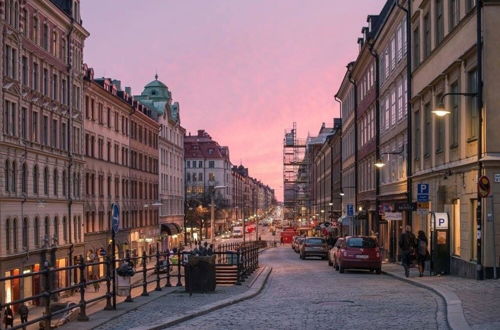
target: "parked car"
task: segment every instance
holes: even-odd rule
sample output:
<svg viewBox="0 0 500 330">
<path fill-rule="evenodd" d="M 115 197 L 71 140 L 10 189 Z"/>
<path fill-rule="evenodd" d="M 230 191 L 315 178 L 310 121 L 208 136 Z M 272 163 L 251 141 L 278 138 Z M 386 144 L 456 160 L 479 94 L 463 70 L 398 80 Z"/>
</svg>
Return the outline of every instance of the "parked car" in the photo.
<svg viewBox="0 0 500 330">
<path fill-rule="evenodd" d="M 337 246 L 337 249 L 334 254 L 334 266 L 340 273 L 344 273 L 345 269 L 366 269 L 372 272 L 374 271 L 379 275 L 381 272 L 381 257 L 380 250 L 375 239 L 371 237 L 361 236 L 354 236 L 352 237 L 348 237 Z"/>
<path fill-rule="evenodd" d="M 334 261 L 336 257 L 336 254 L 339 253 L 339 247 L 342 243 L 344 240 L 344 238 L 338 238 L 336 241 L 336 242 L 333 247 L 329 250 L 328 257 L 328 264 L 329 266 L 333 266 L 334 265 Z"/>
<path fill-rule="evenodd" d="M 292 241 L 292 248 L 297 254 L 299 251 L 300 244 L 304 239 L 304 237 L 300 236 L 295 236 Z"/>
<path fill-rule="evenodd" d="M 68 323 L 77 319 L 80 311 L 80 309 L 76 303 L 72 302 L 55 302 L 50 304 L 50 314 L 58 313 L 51 317 L 50 326 L 51 328 L 55 328 L 60 327 Z M 43 321 L 42 320 L 39 324 L 41 330 L 43 327 Z M 68 309 L 63 312 L 58 312 L 64 309 Z"/>
<path fill-rule="evenodd" d="M 320 257 L 323 259 L 327 259 L 328 249 L 327 243 L 324 238 L 316 237 L 308 237 L 303 240 L 300 246 L 299 253 L 301 259 L 305 259 L 308 257 Z"/>
</svg>

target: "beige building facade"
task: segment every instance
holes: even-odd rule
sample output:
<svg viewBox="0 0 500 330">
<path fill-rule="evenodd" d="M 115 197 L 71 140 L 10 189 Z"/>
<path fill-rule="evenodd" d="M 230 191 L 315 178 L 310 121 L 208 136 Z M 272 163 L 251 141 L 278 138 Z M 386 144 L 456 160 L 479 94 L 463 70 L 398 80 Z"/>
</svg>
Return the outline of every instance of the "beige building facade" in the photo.
<svg viewBox="0 0 500 330">
<path fill-rule="evenodd" d="M 433 0 L 435 1 L 412 1 L 412 29 L 413 85 L 412 89 L 413 191 L 415 195 L 418 182 L 430 184 L 430 212 L 448 212 L 450 219 L 451 273 L 475 278 L 479 264 L 484 265 L 486 277 L 491 277 L 493 264 L 499 264 L 500 246 L 496 244 L 496 261 L 493 257 L 494 241 L 500 242 L 500 221 L 493 222 L 485 215 L 491 211 L 493 202 L 495 207 L 494 218 L 500 217 L 498 199 L 500 183 L 495 182 L 495 176 L 500 173 L 500 134 L 496 126 L 500 119 L 497 109 L 500 104 L 498 93 L 500 66 L 498 58 L 498 48 L 500 37 L 496 31 L 499 27 L 500 3 L 496 1 L 484 1 L 482 29 L 483 43 L 483 63 L 484 109 L 477 109 L 476 97 L 455 95 L 442 96 L 447 93 L 477 93 L 478 72 L 476 22 L 476 1 Z M 476 220 L 477 205 L 478 159 L 478 143 L 482 139 L 482 156 L 483 174 L 491 179 L 492 199 L 486 198 L 482 200 L 482 231 L 478 231 Z M 414 231 L 422 230 L 430 234 L 432 217 L 430 213 L 425 215 L 414 213 Z M 449 115 L 439 118 L 431 112 L 441 103 L 442 98 Z M 477 238 L 482 237 L 481 259 L 478 259 Z M 484 121 L 480 126 L 480 113 Z M 496 226 L 496 238 L 492 235 Z"/>
</svg>

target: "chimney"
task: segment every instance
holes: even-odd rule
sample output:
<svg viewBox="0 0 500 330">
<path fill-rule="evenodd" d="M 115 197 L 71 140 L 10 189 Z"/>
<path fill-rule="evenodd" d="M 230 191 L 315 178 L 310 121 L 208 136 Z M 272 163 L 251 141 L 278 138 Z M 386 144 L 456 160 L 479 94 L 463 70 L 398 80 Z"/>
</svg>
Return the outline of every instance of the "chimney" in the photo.
<svg viewBox="0 0 500 330">
<path fill-rule="evenodd" d="M 119 80 L 113 80 L 112 83 L 116 88 L 119 91 L 121 91 L 121 81 Z"/>
<path fill-rule="evenodd" d="M 205 134 L 205 130 L 198 130 L 198 137 L 203 137 Z"/>
</svg>

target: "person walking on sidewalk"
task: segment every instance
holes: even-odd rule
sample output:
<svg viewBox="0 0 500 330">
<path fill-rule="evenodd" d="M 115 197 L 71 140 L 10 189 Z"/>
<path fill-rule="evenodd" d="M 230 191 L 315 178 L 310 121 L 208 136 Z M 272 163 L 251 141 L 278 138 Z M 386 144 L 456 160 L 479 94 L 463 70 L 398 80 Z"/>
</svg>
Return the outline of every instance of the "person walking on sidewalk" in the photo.
<svg viewBox="0 0 500 330">
<path fill-rule="evenodd" d="M 18 312 L 20 316 L 21 322 L 23 324 L 28 322 L 28 318 L 29 310 L 27 306 L 23 303 L 19 308 Z"/>
<path fill-rule="evenodd" d="M 422 277 L 425 270 L 425 262 L 428 258 L 429 257 L 428 246 L 428 240 L 424 232 L 419 230 L 418 234 L 417 245 L 417 259 L 419 271 L 419 276 Z"/>
<path fill-rule="evenodd" d="M 415 252 L 416 244 L 417 244 L 415 235 L 411 231 L 411 226 L 407 225 L 404 233 L 402 233 L 399 239 L 399 246 L 401 250 L 402 264 L 405 270 L 405 276 L 409 278 L 409 271 L 411 263 L 411 259 Z"/>
<path fill-rule="evenodd" d="M 5 328 L 13 327 L 14 317 L 12 310 L 9 305 L 5 308 L 4 315 L 4 320 Z"/>
</svg>

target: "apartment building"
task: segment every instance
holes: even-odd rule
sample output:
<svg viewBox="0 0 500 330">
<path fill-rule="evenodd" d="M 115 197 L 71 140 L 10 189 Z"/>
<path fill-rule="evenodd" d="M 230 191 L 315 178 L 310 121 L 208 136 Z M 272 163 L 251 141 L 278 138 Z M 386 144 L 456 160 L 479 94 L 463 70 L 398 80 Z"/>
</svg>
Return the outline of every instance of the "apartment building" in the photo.
<svg viewBox="0 0 500 330">
<path fill-rule="evenodd" d="M 0 65 L 2 83 L 0 108 L 0 162 L 2 169 L 0 178 L 0 275 L 6 276 L 38 271 L 47 263 L 51 266 L 62 267 L 73 264 L 78 256 L 84 253 L 83 238 L 83 204 L 81 186 L 84 165 L 82 136 L 83 132 L 82 102 L 83 94 L 83 67 L 82 58 L 84 43 L 89 34 L 81 24 L 78 0 L 24 1 L 3 1 L 0 19 L 1 39 L 3 54 Z M 2 282 L 0 289 L 2 300 L 7 302 L 40 293 L 40 278 L 34 277 L 25 279 Z M 76 273 L 63 271 L 54 280 L 53 287 L 63 287 L 76 280 Z"/>
</svg>

